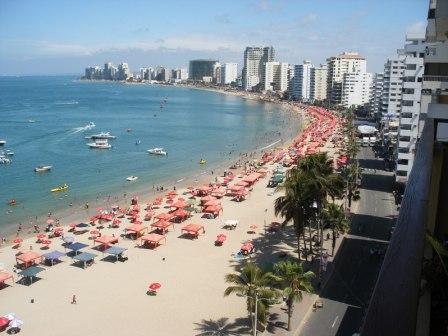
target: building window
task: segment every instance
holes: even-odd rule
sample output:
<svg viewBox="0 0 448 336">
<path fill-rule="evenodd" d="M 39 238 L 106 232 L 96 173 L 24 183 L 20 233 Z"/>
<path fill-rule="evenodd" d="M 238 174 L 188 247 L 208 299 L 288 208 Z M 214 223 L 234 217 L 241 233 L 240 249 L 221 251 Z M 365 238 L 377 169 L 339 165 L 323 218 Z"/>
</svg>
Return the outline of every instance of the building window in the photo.
<svg viewBox="0 0 448 336">
<path fill-rule="evenodd" d="M 411 125 L 409 124 L 402 124 L 401 126 L 400 124 L 400 129 L 403 130 L 411 130 Z"/>
<path fill-rule="evenodd" d="M 430 10 L 429 8 L 428 15 L 428 19 L 434 19 L 435 17 L 435 8 L 431 8 Z"/>
<path fill-rule="evenodd" d="M 416 70 L 416 64 L 407 64 L 406 67 L 407 70 Z"/>
<path fill-rule="evenodd" d="M 402 100 L 402 106 L 412 106 L 414 105 L 414 101 L 410 100 Z"/>
<path fill-rule="evenodd" d="M 398 151 L 400 153 L 409 153 L 409 149 L 408 147 L 400 148 L 399 146 Z"/>
<path fill-rule="evenodd" d="M 410 136 L 400 136 L 399 139 L 399 141 L 408 142 L 410 142 Z"/>
<path fill-rule="evenodd" d="M 396 175 L 399 176 L 407 176 L 407 172 L 405 171 L 397 170 Z"/>
<path fill-rule="evenodd" d="M 402 94 L 414 94 L 415 90 L 412 88 L 403 88 L 402 92 L 404 93 Z"/>
<path fill-rule="evenodd" d="M 406 165 L 408 164 L 408 159 L 401 159 L 397 160 L 398 165 L 399 164 Z"/>
</svg>

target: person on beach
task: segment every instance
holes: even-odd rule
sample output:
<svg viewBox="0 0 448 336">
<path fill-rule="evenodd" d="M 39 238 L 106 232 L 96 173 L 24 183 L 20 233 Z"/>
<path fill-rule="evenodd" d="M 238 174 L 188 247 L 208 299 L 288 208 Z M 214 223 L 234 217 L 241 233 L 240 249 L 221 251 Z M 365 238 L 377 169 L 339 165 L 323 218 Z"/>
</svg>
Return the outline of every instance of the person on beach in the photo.
<svg viewBox="0 0 448 336">
<path fill-rule="evenodd" d="M 72 297 L 71 305 L 72 304 L 76 304 L 77 303 L 77 299 L 75 293 Z"/>
</svg>

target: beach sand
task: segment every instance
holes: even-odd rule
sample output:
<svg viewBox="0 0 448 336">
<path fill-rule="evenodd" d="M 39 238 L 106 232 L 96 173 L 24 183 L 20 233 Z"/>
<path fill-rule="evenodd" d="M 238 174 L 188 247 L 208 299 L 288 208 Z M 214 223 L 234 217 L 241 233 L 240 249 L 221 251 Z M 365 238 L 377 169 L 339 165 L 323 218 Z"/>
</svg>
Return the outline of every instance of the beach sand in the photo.
<svg viewBox="0 0 448 336">
<path fill-rule="evenodd" d="M 175 224 L 175 230 L 167 234 L 167 243 L 154 250 L 135 247 L 136 241 L 120 238 L 118 245 L 129 249 L 127 253 L 129 260 L 124 263 L 105 261 L 102 253 L 90 248 L 93 244 L 88 233 L 76 236 L 78 241 L 91 245 L 85 251 L 98 254 L 95 264 L 85 269 L 72 265 L 71 257 L 63 257 L 62 263 L 49 267 L 38 275 L 42 278 L 30 286 L 15 284 L 0 291 L 1 313 L 15 312 L 25 323 L 22 335 L 77 335 L 81 332 L 88 335 L 148 335 L 198 335 L 207 331 L 218 319 L 227 318 L 228 325 L 234 323 L 249 331 L 245 303 L 245 299 L 236 296 L 222 297 L 227 284 L 223 281 L 225 274 L 235 272 L 235 267 L 242 262 L 232 257 L 246 240 L 260 239 L 264 232 L 264 226 L 276 219 L 272 209 L 275 196 L 268 196 L 270 189 L 266 188 L 268 176 L 256 183 L 248 199 L 240 203 L 224 198 L 222 202 L 224 211 L 217 219 L 203 219 L 199 213 L 181 224 Z M 180 228 L 186 223 L 197 223 L 205 226 L 205 234 L 194 240 L 180 238 Z M 0 259 L 4 264 L 6 270 L 11 270 L 17 250 L 9 246 L 0 249 Z M 31 244 L 34 251 L 44 252 L 32 237 L 22 243 L 21 250 L 26 251 Z M 147 286 L 153 282 L 163 284 L 157 296 L 147 296 Z M 222 230 L 223 221 L 227 219 L 236 219 L 240 222 L 236 230 Z M 224 232 L 228 237 L 222 247 L 214 246 L 215 237 Z M 55 238 L 50 250 L 64 251 L 59 238 Z M 122 233 L 121 229 L 102 229 L 102 235 Z M 258 225 L 257 234 L 248 233 L 251 224 Z M 77 304 L 70 303 L 73 294 L 77 296 Z M 239 335 L 251 334 L 240 330 Z M 285 249 L 295 253 L 291 248 L 285 245 Z"/>
</svg>

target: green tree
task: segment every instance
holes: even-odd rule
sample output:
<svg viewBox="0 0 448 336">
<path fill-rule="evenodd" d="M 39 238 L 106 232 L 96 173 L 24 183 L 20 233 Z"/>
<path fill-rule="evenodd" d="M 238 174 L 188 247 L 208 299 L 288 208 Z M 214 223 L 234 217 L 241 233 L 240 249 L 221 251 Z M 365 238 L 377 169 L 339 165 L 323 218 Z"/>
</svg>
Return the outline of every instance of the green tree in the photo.
<svg viewBox="0 0 448 336">
<path fill-rule="evenodd" d="M 362 174 L 361 168 L 357 162 L 355 163 L 351 163 L 344 168 L 343 173 L 346 185 L 345 189 L 345 193 L 347 198 L 348 204 L 348 208 L 351 208 L 352 201 L 358 201 L 360 198 L 360 193 L 358 183 L 359 178 Z"/>
<path fill-rule="evenodd" d="M 233 284 L 224 290 L 224 296 L 229 296 L 230 294 L 234 294 L 246 297 L 249 317 L 252 320 L 255 309 L 255 301 L 257 301 L 257 318 L 260 323 L 265 324 L 267 320 L 267 316 L 269 308 L 272 304 L 273 300 L 280 297 L 280 292 L 271 286 L 278 279 L 270 272 L 265 272 L 258 266 L 249 262 L 243 267 L 239 273 L 226 274 L 225 279 L 226 283 Z M 257 295 L 257 300 L 254 299 Z"/>
<path fill-rule="evenodd" d="M 278 283 L 283 291 L 284 295 L 286 298 L 288 320 L 287 323 L 287 329 L 289 332 L 291 325 L 291 319 L 295 302 L 300 302 L 303 298 L 303 292 L 313 293 L 313 289 L 311 281 L 315 275 L 312 271 L 304 272 L 303 270 L 302 263 L 291 261 L 280 261 L 274 265 L 274 274 L 279 278 Z"/>
<path fill-rule="evenodd" d="M 324 209 L 323 214 L 324 227 L 332 229 L 332 255 L 334 255 L 334 251 L 336 243 L 336 237 L 338 232 L 344 232 L 348 229 L 349 223 L 345 215 L 342 205 L 338 205 L 334 203 L 328 203 Z"/>
<path fill-rule="evenodd" d="M 284 218 L 284 222 L 286 223 L 292 220 L 297 240 L 298 248 L 298 256 L 300 260 L 300 237 L 303 237 L 304 248 L 306 249 L 306 242 L 304 228 L 309 221 L 313 214 L 312 204 L 313 200 L 312 195 L 308 188 L 309 181 L 307 176 L 295 166 L 287 172 L 284 183 L 275 190 L 278 191 L 284 191 L 284 195 L 278 197 L 275 201 L 274 206 L 275 214 L 280 215 Z"/>
</svg>

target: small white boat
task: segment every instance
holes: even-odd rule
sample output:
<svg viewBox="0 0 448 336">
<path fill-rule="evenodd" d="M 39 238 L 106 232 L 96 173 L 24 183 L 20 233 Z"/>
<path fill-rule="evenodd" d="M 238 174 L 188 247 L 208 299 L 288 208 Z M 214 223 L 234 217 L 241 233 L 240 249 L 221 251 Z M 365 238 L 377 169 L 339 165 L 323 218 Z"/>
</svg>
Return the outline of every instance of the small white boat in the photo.
<svg viewBox="0 0 448 336">
<path fill-rule="evenodd" d="M 89 143 L 86 145 L 93 149 L 110 149 L 112 146 L 109 144 L 107 139 L 95 139 L 93 143 Z"/>
<path fill-rule="evenodd" d="M 4 146 L 6 144 L 6 140 L 4 140 L 0 139 L 0 146 Z"/>
<path fill-rule="evenodd" d="M 130 176 L 126 178 L 126 180 L 131 182 L 136 180 L 139 178 L 136 176 Z"/>
<path fill-rule="evenodd" d="M 153 155 L 157 155 L 166 156 L 167 154 L 167 152 L 162 149 L 164 148 L 155 148 L 147 150 L 148 153 Z"/>
<path fill-rule="evenodd" d="M 8 156 L 13 156 L 14 154 L 15 153 L 11 150 L 7 150 L 3 153 Z"/>
<path fill-rule="evenodd" d="M 31 123 L 35 123 L 35 120 L 31 119 L 29 119 L 28 122 Z"/>
<path fill-rule="evenodd" d="M 12 162 L 11 159 L 10 159 L 4 155 L 0 155 L 0 164 L 10 164 Z"/>
<path fill-rule="evenodd" d="M 90 136 L 84 137 L 87 139 L 93 139 L 91 140 L 100 139 L 116 139 L 116 136 L 110 134 L 110 132 L 100 132 L 102 133 L 92 135 Z"/>
<path fill-rule="evenodd" d="M 40 165 L 33 170 L 36 172 L 44 172 L 49 171 L 53 168 L 52 167 L 51 165 L 43 166 L 45 165 Z"/>
</svg>

